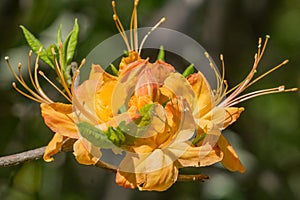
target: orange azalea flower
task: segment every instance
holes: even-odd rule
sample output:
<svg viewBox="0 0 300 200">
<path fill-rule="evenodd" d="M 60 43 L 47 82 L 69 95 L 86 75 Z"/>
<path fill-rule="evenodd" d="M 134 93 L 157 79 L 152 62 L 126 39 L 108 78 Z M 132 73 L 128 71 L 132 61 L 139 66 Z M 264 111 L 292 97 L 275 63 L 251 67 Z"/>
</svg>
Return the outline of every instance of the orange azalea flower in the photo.
<svg viewBox="0 0 300 200">
<path fill-rule="evenodd" d="M 227 91 L 227 84 L 224 78 L 224 74 L 220 76 L 207 53 L 206 56 L 217 78 L 218 84 L 217 89 L 213 90 L 203 74 L 199 72 L 191 74 L 187 78 L 175 71 L 174 67 L 167 63 L 159 60 L 154 63 L 140 57 L 140 51 L 148 33 L 138 48 L 137 27 L 137 9 L 138 1 L 136 0 L 134 6 L 130 27 L 130 42 L 128 39 L 116 12 L 114 0 L 112 3 L 115 23 L 126 45 L 130 56 L 122 58 L 119 68 L 118 76 L 113 76 L 104 71 L 99 65 L 93 65 L 88 79 L 78 86 L 75 84 L 79 76 L 80 70 L 76 70 L 71 88 L 68 87 L 59 65 L 54 55 L 56 72 L 65 91 L 58 89 L 41 71 L 39 73 L 62 94 L 71 103 L 67 104 L 52 101 L 44 92 L 38 82 L 38 54 L 35 65 L 34 75 L 30 74 L 31 82 L 36 91 L 31 90 L 25 82 L 20 71 L 19 76 L 12 70 L 16 78 L 31 95 L 23 92 L 13 84 L 14 88 L 22 94 L 31 99 L 41 103 L 42 115 L 46 124 L 55 134 L 47 147 L 44 157 L 45 161 L 53 161 L 52 156 L 60 151 L 65 142 L 70 138 L 76 140 L 73 146 L 74 154 L 78 162 L 84 164 L 94 164 L 102 161 L 104 149 L 112 150 L 115 155 L 121 154 L 123 157 L 117 165 L 116 183 L 126 188 L 137 188 L 141 190 L 151 190 L 162 191 L 167 189 L 175 183 L 178 177 L 179 169 L 185 167 L 204 167 L 220 162 L 230 171 L 238 171 L 243 173 L 245 169 L 241 163 L 234 149 L 222 134 L 221 131 L 237 120 L 244 108 L 232 107 L 245 100 L 261 95 L 273 93 L 295 91 L 296 89 L 286 89 L 282 86 L 253 92 L 238 97 L 238 95 L 254 83 L 286 63 L 287 60 L 254 80 L 252 79 L 264 52 L 268 38 L 263 45 L 260 38 L 259 46 L 252 69 L 244 81 L 231 90 Z M 164 17 L 152 30 L 165 20 Z M 224 71 L 223 57 L 221 56 L 222 66 Z M 10 68 L 12 68 L 7 58 Z"/>
</svg>

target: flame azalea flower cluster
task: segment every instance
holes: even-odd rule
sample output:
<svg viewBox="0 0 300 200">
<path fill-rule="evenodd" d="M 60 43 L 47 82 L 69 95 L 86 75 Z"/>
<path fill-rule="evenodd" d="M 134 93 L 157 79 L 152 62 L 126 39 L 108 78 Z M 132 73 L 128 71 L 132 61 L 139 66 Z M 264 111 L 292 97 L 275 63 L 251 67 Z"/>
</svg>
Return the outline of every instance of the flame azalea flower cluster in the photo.
<svg viewBox="0 0 300 200">
<path fill-rule="evenodd" d="M 30 93 L 25 93 L 13 83 L 14 88 L 22 94 L 40 103 L 41 111 L 46 125 L 55 133 L 44 152 L 44 160 L 48 162 L 53 161 L 53 156 L 60 151 L 65 143 L 70 140 L 74 142 L 72 148 L 77 161 L 82 164 L 91 165 L 102 162 L 103 150 L 109 150 L 116 156 L 121 155 L 121 161 L 116 165 L 110 166 L 116 170 L 116 183 L 126 188 L 137 188 L 141 190 L 149 190 L 164 191 L 173 185 L 178 178 L 180 168 L 187 167 L 204 167 L 220 162 L 229 170 L 244 173 L 245 169 L 234 149 L 223 135 L 221 131 L 238 119 L 244 108 L 234 106 L 240 102 L 261 95 L 280 92 L 296 91 L 296 89 L 285 89 L 284 86 L 257 91 L 239 96 L 244 90 L 257 81 L 286 63 L 285 61 L 253 80 L 253 77 L 267 45 L 268 36 L 263 44 L 260 38 L 259 47 L 251 71 L 243 81 L 231 90 L 227 90 L 227 84 L 224 78 L 224 64 L 222 55 L 223 75 L 219 75 L 208 54 L 205 55 L 210 62 L 210 66 L 216 73 L 218 84 L 217 90 L 213 90 L 204 76 L 200 71 L 189 73 L 184 76 L 176 71 L 174 67 L 160 59 L 151 64 L 148 59 L 142 59 L 138 50 L 142 50 L 142 45 L 138 49 L 137 30 L 137 2 L 136 0 L 130 26 L 131 36 L 129 43 L 115 9 L 115 3 L 113 2 L 114 19 L 128 49 L 129 55 L 121 60 L 117 74 L 113 75 L 106 72 L 98 65 L 92 65 L 89 78 L 77 86 L 77 81 L 84 59 L 73 75 L 72 82 L 68 83 L 62 61 L 53 53 L 53 66 L 64 89 L 62 90 L 55 85 L 38 69 L 38 61 L 43 52 L 42 47 L 38 51 L 33 75 L 30 69 L 31 51 L 29 57 L 29 76 L 34 89 L 31 89 L 26 83 L 19 69 L 19 75 L 14 72 L 7 57 L 7 61 L 18 82 Z M 38 80 L 38 75 L 42 76 L 60 92 L 70 103 L 55 102 L 48 97 L 42 89 Z M 63 51 L 62 42 L 58 49 L 60 58 Z"/>
</svg>

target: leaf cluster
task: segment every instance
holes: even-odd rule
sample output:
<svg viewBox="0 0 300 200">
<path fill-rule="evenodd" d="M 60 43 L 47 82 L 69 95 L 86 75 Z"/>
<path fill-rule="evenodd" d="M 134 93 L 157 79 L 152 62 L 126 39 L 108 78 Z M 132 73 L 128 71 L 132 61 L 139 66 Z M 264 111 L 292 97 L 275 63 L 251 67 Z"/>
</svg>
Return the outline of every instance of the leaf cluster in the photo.
<svg viewBox="0 0 300 200">
<path fill-rule="evenodd" d="M 69 33 L 63 42 L 61 31 L 63 25 L 60 25 L 57 32 L 56 43 L 51 44 L 47 49 L 28 29 L 21 25 L 20 27 L 22 30 L 26 40 L 28 44 L 31 48 L 35 54 L 39 56 L 39 58 L 52 68 L 52 69 L 61 71 L 65 80 L 69 87 L 72 81 L 71 72 L 72 67 L 71 66 L 77 45 L 79 29 L 77 18 L 74 22 L 73 29 Z"/>
</svg>

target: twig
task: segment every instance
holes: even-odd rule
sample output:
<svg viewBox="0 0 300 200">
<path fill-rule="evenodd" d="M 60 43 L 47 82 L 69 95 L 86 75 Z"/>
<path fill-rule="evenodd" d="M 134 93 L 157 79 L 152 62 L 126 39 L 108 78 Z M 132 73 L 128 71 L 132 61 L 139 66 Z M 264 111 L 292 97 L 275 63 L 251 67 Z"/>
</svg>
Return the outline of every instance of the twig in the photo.
<svg viewBox="0 0 300 200">
<path fill-rule="evenodd" d="M 13 166 L 29 161 L 33 160 L 37 160 L 43 157 L 44 152 L 46 148 L 46 146 L 27 151 L 10 155 L 6 156 L 0 157 L 0 167 L 8 167 Z M 209 177 L 205 175 L 201 174 L 191 175 L 183 174 L 179 174 L 178 179 L 178 181 L 204 181 L 208 179 L 209 179 Z M 110 171 L 116 173 L 117 169 L 114 167 L 108 164 L 98 161 L 94 166 L 99 167 Z M 73 143 L 73 141 L 69 141 L 63 146 L 66 146 L 62 148 L 62 152 L 67 152 L 72 150 L 72 149 L 68 147 Z"/>
<path fill-rule="evenodd" d="M 28 161 L 35 160 L 42 158 L 43 155 L 46 148 L 47 147 L 42 147 L 35 149 L 19 153 L 11 155 L 0 157 L 0 167 L 5 167 L 14 166 Z"/>
</svg>

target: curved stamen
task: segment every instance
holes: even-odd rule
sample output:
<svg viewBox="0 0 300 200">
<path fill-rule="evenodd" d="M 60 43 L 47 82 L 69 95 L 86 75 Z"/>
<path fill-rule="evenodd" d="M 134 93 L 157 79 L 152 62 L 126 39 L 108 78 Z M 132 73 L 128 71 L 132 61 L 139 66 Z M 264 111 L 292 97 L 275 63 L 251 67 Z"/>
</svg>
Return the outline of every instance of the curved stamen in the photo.
<svg viewBox="0 0 300 200">
<path fill-rule="evenodd" d="M 138 54 L 140 54 L 143 46 L 145 42 L 151 33 L 159 26 L 164 22 L 165 22 L 166 18 L 164 17 L 162 18 L 161 19 L 154 27 L 151 28 L 151 29 L 144 37 L 142 40 L 141 44 L 140 45 Z"/>
<path fill-rule="evenodd" d="M 245 80 L 244 80 L 239 84 L 227 92 L 224 94 L 226 94 L 230 93 L 229 97 L 228 97 L 218 106 L 224 106 L 229 107 L 237 104 L 241 102 L 258 96 L 275 93 L 296 91 L 298 89 L 296 88 L 286 89 L 282 86 L 274 88 L 265 89 L 245 94 L 239 97 L 237 97 L 239 94 L 258 81 L 274 71 L 287 64 L 288 60 L 283 61 L 283 62 L 264 73 L 253 80 L 252 79 L 255 73 L 261 59 L 266 49 L 267 44 L 270 37 L 270 36 L 267 35 L 263 45 L 262 44 L 262 40 L 263 39 L 259 38 L 258 45 L 258 50 L 256 54 L 255 53 L 255 58 L 252 69 L 251 70 L 247 76 Z"/>
<path fill-rule="evenodd" d="M 39 83 L 38 77 L 37 73 L 38 75 L 38 62 L 40 54 L 41 50 L 42 52 L 42 46 L 39 50 L 39 51 L 37 55 L 35 63 L 34 76 L 34 81 L 36 85 L 37 91 L 40 96 L 47 101 L 52 103 L 53 102 L 44 92 Z"/>
<path fill-rule="evenodd" d="M 49 103 L 53 102 L 50 100 L 49 102 L 48 100 L 43 98 L 31 89 L 30 88 L 23 79 L 22 79 L 17 75 L 12 66 L 9 60 L 9 57 L 7 56 L 6 55 L 5 59 L 13 75 L 18 82 L 33 96 L 31 96 L 25 93 L 16 87 L 16 85 L 17 84 L 13 83 L 14 90 L 15 89 L 20 93 L 26 97 L 31 99 L 40 103 Z M 36 88 L 35 84 L 34 87 Z"/>
<path fill-rule="evenodd" d="M 235 99 L 231 102 L 228 102 L 226 106 L 229 107 L 230 107 L 239 103 L 247 100 L 252 98 L 264 95 L 277 93 L 286 92 L 291 92 L 299 90 L 297 89 L 299 88 L 295 88 L 285 89 L 285 86 L 278 86 L 280 87 L 266 89 L 255 91 L 241 96 Z"/>
<path fill-rule="evenodd" d="M 66 83 L 63 75 L 62 70 L 61 70 L 56 57 L 56 55 L 53 51 L 54 60 L 55 64 L 55 69 L 56 73 L 58 76 L 60 82 L 66 92 L 70 99 L 72 99 L 72 94 L 68 87 L 67 83 Z"/>
<path fill-rule="evenodd" d="M 71 103 L 72 103 L 72 100 L 62 91 L 47 77 L 46 76 L 42 71 L 39 71 L 39 74 L 51 85 L 62 95 Z"/>
<path fill-rule="evenodd" d="M 138 42 L 137 27 L 137 8 L 139 1 L 140 0 L 135 0 L 134 5 L 134 6 L 131 18 L 130 27 L 130 39 L 131 49 L 137 51 L 138 46 Z"/>
<path fill-rule="evenodd" d="M 117 14 L 115 1 L 112 1 L 112 5 L 113 13 L 114 13 L 113 15 L 113 19 L 120 34 L 124 41 L 128 51 L 129 53 L 132 50 L 134 50 L 130 47 L 127 36 L 125 33 L 125 31 L 121 22 Z"/>
<path fill-rule="evenodd" d="M 43 103 L 41 100 L 41 99 L 36 98 L 25 93 L 21 90 L 18 88 L 17 87 L 15 82 L 13 82 L 12 85 L 15 90 L 24 96 L 34 101 L 41 103 Z"/>
</svg>

